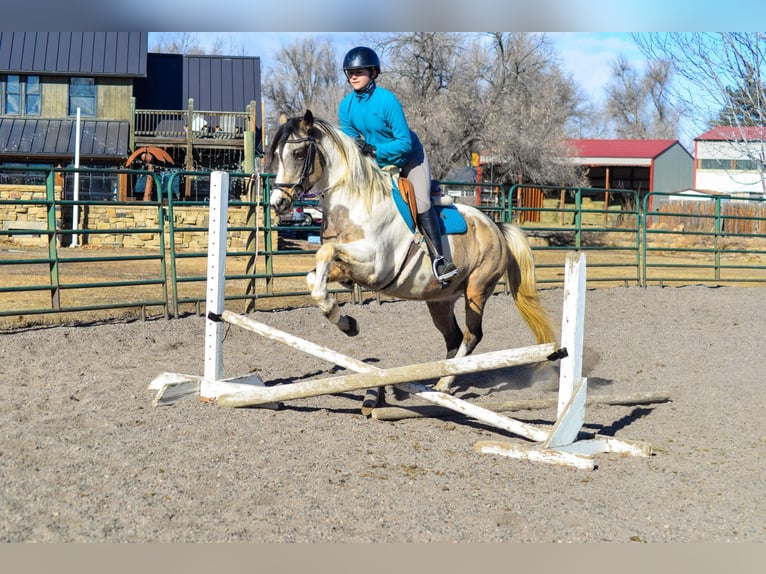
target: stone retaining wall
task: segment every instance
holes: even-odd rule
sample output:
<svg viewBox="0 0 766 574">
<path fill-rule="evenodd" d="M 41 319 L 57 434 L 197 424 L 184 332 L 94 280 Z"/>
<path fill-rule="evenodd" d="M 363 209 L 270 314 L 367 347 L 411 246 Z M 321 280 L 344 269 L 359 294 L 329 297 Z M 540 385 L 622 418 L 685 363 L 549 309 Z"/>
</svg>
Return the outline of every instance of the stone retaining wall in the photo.
<svg viewBox="0 0 766 574">
<path fill-rule="evenodd" d="M 146 205 L 136 201 L 134 205 L 88 205 L 81 208 L 79 219 L 79 229 L 101 231 L 97 233 L 80 235 L 81 243 L 93 246 L 159 249 L 160 245 L 159 220 L 168 210 L 160 211 L 156 205 Z M 0 203 L 0 227 L 5 230 L 20 232 L 0 236 L 0 240 L 13 245 L 43 247 L 47 245 L 47 236 L 34 231 L 47 229 L 47 209 L 45 205 Z M 199 231 L 193 230 L 175 232 L 175 251 L 204 251 L 207 247 L 208 207 L 202 206 L 192 206 L 174 207 L 174 228 L 189 228 L 200 227 Z M 46 198 L 45 186 L 15 185 L 1 185 L 0 190 L 0 200 L 13 200 L 29 202 Z M 229 225 L 235 227 L 245 226 L 252 210 L 251 206 L 229 206 Z M 231 231 L 228 235 L 228 248 L 233 249 L 245 249 L 250 231 Z M 58 229 L 71 229 L 71 207 L 56 206 L 56 225 Z M 263 225 L 262 207 L 257 209 L 258 227 Z M 163 230 L 167 234 L 170 228 L 168 221 L 162 221 Z M 61 186 L 56 186 L 54 192 L 57 200 L 61 195 Z M 148 231 L 129 232 L 144 229 Z"/>
</svg>

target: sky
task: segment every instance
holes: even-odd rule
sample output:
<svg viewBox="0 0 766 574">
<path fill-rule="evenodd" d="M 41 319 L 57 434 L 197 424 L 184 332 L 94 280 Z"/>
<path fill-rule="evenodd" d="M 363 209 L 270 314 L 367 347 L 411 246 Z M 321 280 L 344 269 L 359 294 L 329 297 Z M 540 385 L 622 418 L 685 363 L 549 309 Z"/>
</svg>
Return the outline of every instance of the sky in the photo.
<svg viewBox="0 0 766 574">
<path fill-rule="evenodd" d="M 591 98 L 597 101 L 603 96 L 603 89 L 610 76 L 610 66 L 617 54 L 622 54 L 635 65 L 642 67 L 644 60 L 629 33 L 589 32 L 546 32 L 548 38 L 552 41 L 562 60 L 562 67 L 574 76 L 575 80 Z M 246 56 L 260 56 L 263 69 L 269 68 L 272 58 L 281 48 L 307 37 L 313 36 L 320 39 L 328 39 L 335 46 L 339 59 L 349 49 L 360 43 L 363 32 L 195 32 L 202 42 L 211 47 L 218 39 L 229 45 L 244 48 Z M 150 49 L 159 36 L 173 32 L 149 32 Z"/>
<path fill-rule="evenodd" d="M 594 103 L 602 102 L 604 95 L 604 89 L 611 76 L 611 64 L 620 53 L 639 70 L 644 69 L 645 60 L 628 32 L 619 33 L 609 32 L 545 32 L 559 54 L 562 67 L 574 80 Z M 271 65 L 273 56 L 283 47 L 309 36 L 329 40 L 335 47 L 339 59 L 351 48 L 359 44 L 364 32 L 194 32 L 201 42 L 211 46 L 219 39 L 227 45 L 243 48 L 247 56 L 257 56 L 261 58 L 262 71 L 268 69 Z M 163 33 L 159 32 L 153 33 L 149 32 L 149 49 Z"/>
<path fill-rule="evenodd" d="M 547 36 L 553 43 L 562 60 L 562 67 L 572 75 L 574 79 L 593 101 L 599 102 L 603 96 L 604 87 L 610 76 L 610 67 L 617 55 L 621 54 L 640 69 L 643 69 L 644 59 L 631 37 L 630 33 L 594 32 L 546 32 Z M 210 46 L 217 40 L 222 40 L 225 44 L 244 48 L 246 56 L 260 56 L 263 70 L 269 68 L 272 56 L 282 48 L 308 36 L 314 36 L 320 39 L 328 39 L 335 46 L 339 59 L 349 49 L 360 43 L 363 32 L 195 32 L 202 42 Z M 150 50 L 157 37 L 163 32 L 149 32 Z"/>
<path fill-rule="evenodd" d="M 353 46 L 359 30 L 374 32 L 410 31 L 453 31 L 476 32 L 490 30 L 546 32 L 554 42 L 562 60 L 562 65 L 592 100 L 599 101 L 610 74 L 609 65 L 619 53 L 636 65 L 642 65 L 641 56 L 630 37 L 630 32 L 697 31 L 759 31 L 766 19 L 766 3 L 761 0 L 577 0 L 536 0 L 529 2 L 510 0 L 388 0 L 384 3 L 355 0 L 290 0 L 278 3 L 259 0 L 216 0 L 212 2 L 188 2 L 145 0 L 25 0 L 4 5 L 0 30 L 100 30 L 147 31 L 153 36 L 155 30 L 186 31 L 203 30 L 212 37 L 219 35 L 231 37 L 231 44 L 246 46 L 246 55 L 261 56 L 264 69 L 268 66 L 268 58 L 282 46 L 299 38 L 301 34 L 325 34 L 331 36 L 340 55 Z"/>
<path fill-rule="evenodd" d="M 761 0 L 594 0 L 536 0 L 529 2 L 506 0 L 388 0 L 384 3 L 358 0 L 291 0 L 279 3 L 260 0 L 216 0 L 212 2 L 188 2 L 145 0 L 66 0 L 25 0 L 5 3 L 1 26 L 10 29 L 59 29 L 70 26 L 88 30 L 211 30 L 269 32 L 326 30 L 339 31 L 359 29 L 374 31 L 452 30 L 475 31 L 490 29 L 512 31 L 602 32 L 615 31 L 755 31 L 766 19 L 766 4 Z"/>
</svg>

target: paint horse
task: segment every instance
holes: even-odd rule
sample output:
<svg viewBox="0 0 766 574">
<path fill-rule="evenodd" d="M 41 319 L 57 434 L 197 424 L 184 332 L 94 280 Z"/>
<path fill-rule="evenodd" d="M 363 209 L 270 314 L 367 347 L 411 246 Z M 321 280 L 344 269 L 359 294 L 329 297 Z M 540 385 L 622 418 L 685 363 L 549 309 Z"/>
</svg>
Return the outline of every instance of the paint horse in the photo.
<svg viewBox="0 0 766 574">
<path fill-rule="evenodd" d="M 356 320 L 342 312 L 336 301 L 328 295 L 328 282 L 352 280 L 365 288 L 397 298 L 425 301 L 434 324 L 444 338 L 448 358 L 468 356 L 483 338 L 482 319 L 487 301 L 499 280 L 506 274 L 517 309 L 540 345 L 555 340 L 550 321 L 538 298 L 534 270 L 533 253 L 522 231 L 509 223 L 498 224 L 475 207 L 457 204 L 442 208 L 441 219 L 445 220 L 448 210 L 463 223 L 462 232 L 444 235 L 444 246 L 460 271 L 445 288 L 436 281 L 421 235 L 415 231 L 411 215 L 397 206 L 398 192 L 396 176 L 378 166 L 374 159 L 362 154 L 352 139 L 331 124 L 315 117 L 308 109 L 302 117 L 284 118 L 269 147 L 269 162 L 277 166 L 270 203 L 278 215 L 288 213 L 295 202 L 312 193 L 319 198 L 324 216 L 321 245 L 316 254 L 316 268 L 306 276 L 312 298 L 326 317 L 350 337 L 359 333 Z M 465 301 L 465 332 L 461 331 L 454 312 L 455 303 L 462 296 Z M 440 378 L 434 390 L 448 392 L 454 376 Z"/>
</svg>

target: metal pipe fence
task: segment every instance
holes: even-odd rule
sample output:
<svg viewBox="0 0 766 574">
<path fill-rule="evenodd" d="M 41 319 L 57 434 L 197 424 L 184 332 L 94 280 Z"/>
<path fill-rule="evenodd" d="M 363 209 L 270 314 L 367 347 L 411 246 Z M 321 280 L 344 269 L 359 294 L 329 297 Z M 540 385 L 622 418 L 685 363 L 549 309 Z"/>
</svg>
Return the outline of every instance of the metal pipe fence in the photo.
<svg viewBox="0 0 766 574">
<path fill-rule="evenodd" d="M 106 311 L 165 318 L 203 312 L 205 297 L 208 219 L 204 189 L 210 173 L 176 170 L 169 175 L 139 170 L 97 170 L 84 168 L 28 168 L 36 184 L 44 179 L 46 185 L 0 185 L 0 318 L 30 321 L 27 316 L 53 317 L 73 314 L 80 321 L 103 316 Z M 545 287 L 562 287 L 565 253 L 575 250 L 588 253 L 588 287 L 703 284 L 766 285 L 766 201 L 719 196 L 695 196 L 602 189 L 440 182 L 457 203 L 469 203 L 488 213 L 495 221 L 516 223 L 525 231 L 535 252 L 538 283 Z M 275 217 L 268 206 L 273 174 L 230 173 L 231 190 L 227 242 L 226 299 L 243 311 L 311 304 L 304 276 L 313 266 L 313 255 L 319 247 L 320 225 L 291 225 Z M 76 173 L 94 176 L 107 174 L 132 180 L 142 175 L 153 178 L 156 195 L 150 201 L 70 196 L 62 182 Z M 357 303 L 379 294 L 338 286 L 332 293 L 342 301 Z M 194 201 L 178 196 L 175 178 L 196 180 Z M 497 288 L 508 293 L 503 282 Z"/>
</svg>

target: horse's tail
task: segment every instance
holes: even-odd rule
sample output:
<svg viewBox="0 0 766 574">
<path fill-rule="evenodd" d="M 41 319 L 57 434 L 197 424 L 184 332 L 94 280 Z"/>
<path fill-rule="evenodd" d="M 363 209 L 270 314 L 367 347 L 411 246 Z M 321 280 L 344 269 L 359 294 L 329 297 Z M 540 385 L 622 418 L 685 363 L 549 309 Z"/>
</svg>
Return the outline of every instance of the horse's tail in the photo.
<svg viewBox="0 0 766 574">
<path fill-rule="evenodd" d="M 525 235 L 519 228 L 510 224 L 502 224 L 501 229 L 511 253 L 507 263 L 507 272 L 510 288 L 520 314 L 533 332 L 539 344 L 554 342 L 556 340 L 549 316 L 539 301 L 536 284 L 533 252 Z"/>
</svg>

